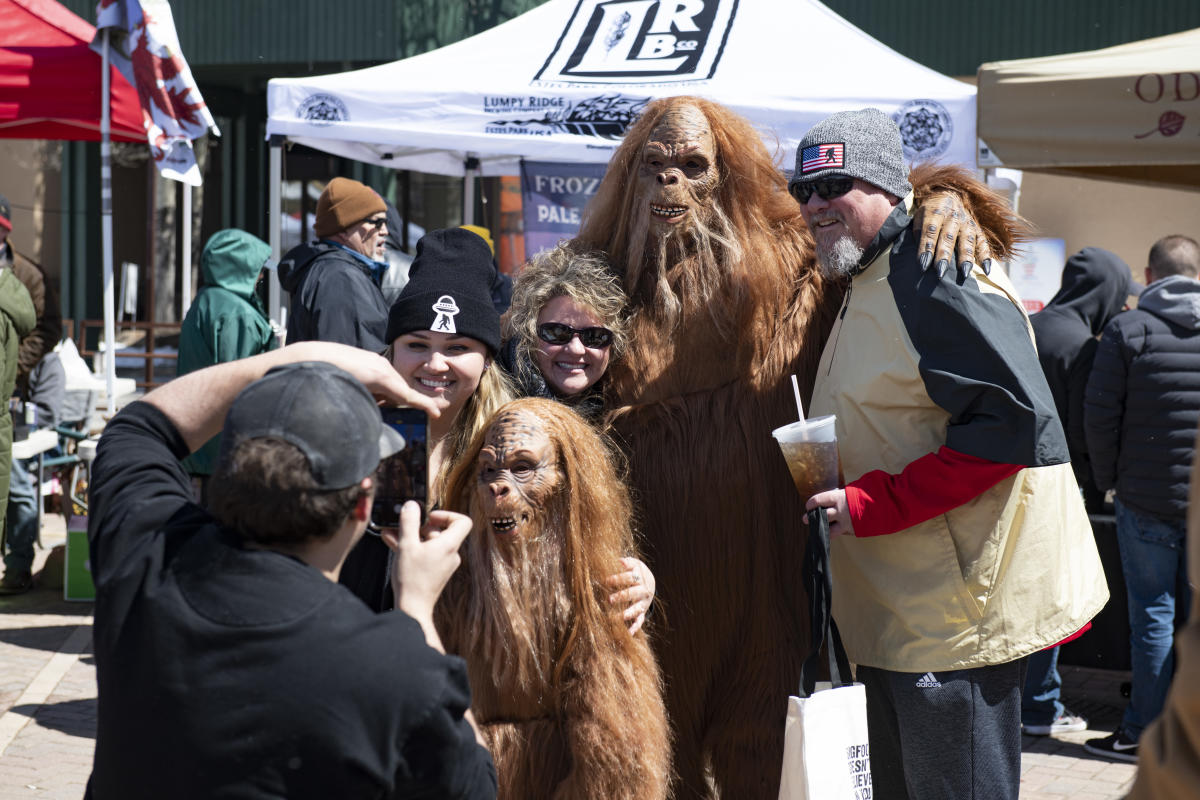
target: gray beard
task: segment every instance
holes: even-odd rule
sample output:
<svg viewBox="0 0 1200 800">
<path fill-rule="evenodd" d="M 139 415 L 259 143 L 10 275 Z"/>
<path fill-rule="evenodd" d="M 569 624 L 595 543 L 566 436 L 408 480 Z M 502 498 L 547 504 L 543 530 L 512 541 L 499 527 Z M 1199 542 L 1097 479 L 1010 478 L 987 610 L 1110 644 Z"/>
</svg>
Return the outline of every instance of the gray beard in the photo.
<svg viewBox="0 0 1200 800">
<path fill-rule="evenodd" d="M 857 268 L 865 250 L 862 246 L 858 245 L 853 238 L 847 235 L 836 240 L 831 248 L 817 246 L 817 261 L 823 276 L 830 279 L 839 280 L 851 277 Z"/>
</svg>

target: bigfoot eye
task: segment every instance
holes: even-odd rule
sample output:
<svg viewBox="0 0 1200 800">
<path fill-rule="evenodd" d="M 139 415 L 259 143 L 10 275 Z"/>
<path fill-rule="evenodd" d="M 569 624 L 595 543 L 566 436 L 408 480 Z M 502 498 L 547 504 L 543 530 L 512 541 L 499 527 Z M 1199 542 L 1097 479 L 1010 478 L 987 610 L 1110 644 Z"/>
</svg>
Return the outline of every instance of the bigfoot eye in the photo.
<svg viewBox="0 0 1200 800">
<path fill-rule="evenodd" d="M 512 470 L 514 474 L 520 475 L 527 474 L 535 470 L 536 466 L 532 463 L 527 461 L 520 461 L 515 464 Z"/>
</svg>

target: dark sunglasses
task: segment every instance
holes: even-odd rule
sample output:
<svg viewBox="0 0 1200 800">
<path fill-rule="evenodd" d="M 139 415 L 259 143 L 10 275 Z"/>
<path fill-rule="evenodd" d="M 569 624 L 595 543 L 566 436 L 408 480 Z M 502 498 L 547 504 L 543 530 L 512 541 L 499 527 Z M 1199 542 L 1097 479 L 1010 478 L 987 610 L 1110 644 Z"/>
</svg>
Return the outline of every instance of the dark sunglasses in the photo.
<svg viewBox="0 0 1200 800">
<path fill-rule="evenodd" d="M 807 203 L 815 191 L 823 200 L 831 200 L 846 194 L 853 188 L 854 179 L 847 177 L 833 177 L 813 181 L 793 184 L 791 190 L 793 197 L 802 204 Z"/>
<path fill-rule="evenodd" d="M 537 325 L 537 333 L 539 338 L 546 343 L 554 345 L 567 345 L 577 334 L 584 346 L 590 348 L 601 348 L 609 346 L 613 340 L 613 334 L 611 330 L 601 327 L 591 327 L 583 329 L 576 329 L 561 323 L 550 322 Z"/>
<path fill-rule="evenodd" d="M 383 217 L 364 220 L 362 224 L 372 226 L 377 231 L 385 225 L 387 221 L 387 216 Z"/>
</svg>

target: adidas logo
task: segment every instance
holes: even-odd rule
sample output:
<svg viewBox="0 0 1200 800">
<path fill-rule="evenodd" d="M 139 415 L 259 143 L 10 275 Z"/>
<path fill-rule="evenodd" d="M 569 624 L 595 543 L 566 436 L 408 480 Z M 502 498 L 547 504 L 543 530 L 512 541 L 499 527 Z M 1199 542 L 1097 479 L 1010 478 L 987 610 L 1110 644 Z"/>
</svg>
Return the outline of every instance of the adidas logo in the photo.
<svg viewBox="0 0 1200 800">
<path fill-rule="evenodd" d="M 916 682 L 915 686 L 918 688 L 940 688 L 942 685 L 931 672 L 927 672 Z"/>
</svg>

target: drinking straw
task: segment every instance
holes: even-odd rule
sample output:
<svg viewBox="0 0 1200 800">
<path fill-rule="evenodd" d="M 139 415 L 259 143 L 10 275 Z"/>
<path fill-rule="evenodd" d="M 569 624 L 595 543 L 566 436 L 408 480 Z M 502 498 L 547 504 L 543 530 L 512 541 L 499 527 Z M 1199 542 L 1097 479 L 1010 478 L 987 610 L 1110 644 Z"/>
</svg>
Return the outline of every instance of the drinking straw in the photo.
<svg viewBox="0 0 1200 800">
<path fill-rule="evenodd" d="M 797 376 L 792 374 L 791 378 L 799 420 L 804 422 L 805 418 L 804 411 L 800 395 Z"/>
</svg>

